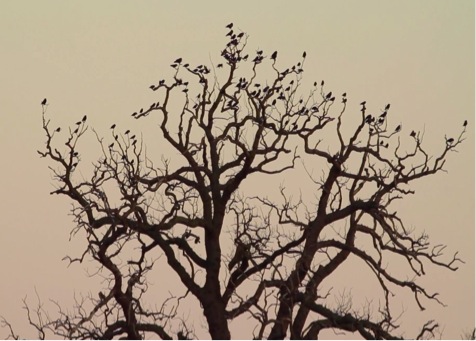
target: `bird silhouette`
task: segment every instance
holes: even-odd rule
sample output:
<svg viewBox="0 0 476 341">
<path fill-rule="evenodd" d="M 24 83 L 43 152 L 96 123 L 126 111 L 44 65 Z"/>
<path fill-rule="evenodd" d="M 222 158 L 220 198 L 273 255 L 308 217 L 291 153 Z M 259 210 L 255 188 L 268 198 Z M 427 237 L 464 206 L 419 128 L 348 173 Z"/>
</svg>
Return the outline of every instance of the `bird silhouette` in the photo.
<svg viewBox="0 0 476 341">
<path fill-rule="evenodd" d="M 61 128 L 59 127 L 54 131 L 59 132 L 60 132 Z"/>
<path fill-rule="evenodd" d="M 242 241 L 237 241 L 237 244 L 235 254 L 228 265 L 229 270 L 233 269 L 234 266 L 238 264 L 238 263 L 247 259 L 249 251 L 249 246 L 245 245 Z"/>
<path fill-rule="evenodd" d="M 454 138 L 451 138 L 447 139 L 447 144 L 452 144 L 454 142 Z"/>
<path fill-rule="evenodd" d="M 271 55 L 271 59 L 274 60 L 276 60 L 277 56 L 277 51 L 273 52 L 273 54 Z"/>
<path fill-rule="evenodd" d="M 41 103 L 42 106 L 43 104 L 43 106 L 47 104 L 47 100 L 45 97 Z"/>
</svg>

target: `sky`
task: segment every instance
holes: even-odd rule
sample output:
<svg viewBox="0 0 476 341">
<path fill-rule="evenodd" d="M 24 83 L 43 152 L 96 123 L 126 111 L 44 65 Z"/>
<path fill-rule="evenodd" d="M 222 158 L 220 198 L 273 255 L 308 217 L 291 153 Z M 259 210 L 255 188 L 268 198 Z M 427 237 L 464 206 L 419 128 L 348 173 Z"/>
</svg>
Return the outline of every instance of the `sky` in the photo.
<svg viewBox="0 0 476 341">
<path fill-rule="evenodd" d="M 133 120 L 129 114 L 154 100 L 148 86 L 163 78 L 172 76 L 169 64 L 179 56 L 196 64 L 220 63 L 220 52 L 226 42 L 224 26 L 230 22 L 249 35 L 248 46 L 250 50 L 279 51 L 279 61 L 286 65 L 298 60 L 304 50 L 308 54 L 303 82 L 310 86 L 314 80 L 325 80 L 327 87 L 338 93 L 347 92 L 349 109 L 357 112 L 361 101 L 366 99 L 369 110 L 377 110 L 391 102 L 390 118 L 407 132 L 413 129 L 425 131 L 425 145 L 433 152 L 440 151 L 446 136 L 457 136 L 465 119 L 469 122 L 465 141 L 456 153 L 450 153 L 444 172 L 415 184 L 415 194 L 398 204 L 398 210 L 409 225 L 428 233 L 434 242 L 447 244 L 448 257 L 457 250 L 466 263 L 455 273 L 436 268 L 428 269 L 427 284 L 438 293 L 447 307 L 432 304 L 422 313 L 409 309 L 404 318 L 411 336 L 426 319 L 434 318 L 441 322 L 444 338 L 457 338 L 474 326 L 475 272 L 475 142 L 474 138 L 475 114 L 475 3 L 467 0 L 453 1 L 432 0 L 410 1 L 269 1 L 162 1 L 120 2 L 111 0 L 70 2 L 56 0 L 34 1 L 2 0 L 0 5 L 0 153 L 2 160 L 0 171 L 0 267 L 2 271 L 0 286 L 0 315 L 6 317 L 28 338 L 32 331 L 26 329 L 22 298 L 35 303 L 35 290 L 43 300 L 54 299 L 68 306 L 75 296 L 97 290 L 98 280 L 88 277 L 88 265 L 68 267 L 63 257 L 83 249 L 80 241 L 69 241 L 69 233 L 74 226 L 70 212 L 71 204 L 67 199 L 49 195 L 54 183 L 46 161 L 38 157 L 37 150 L 43 146 L 44 136 L 41 126 L 41 99 L 48 97 L 48 117 L 58 126 L 70 125 L 87 113 L 89 124 L 101 135 L 107 134 L 112 123 L 146 133 L 155 128 Z M 97 154 L 97 142 L 90 138 L 80 147 L 92 161 Z"/>
</svg>

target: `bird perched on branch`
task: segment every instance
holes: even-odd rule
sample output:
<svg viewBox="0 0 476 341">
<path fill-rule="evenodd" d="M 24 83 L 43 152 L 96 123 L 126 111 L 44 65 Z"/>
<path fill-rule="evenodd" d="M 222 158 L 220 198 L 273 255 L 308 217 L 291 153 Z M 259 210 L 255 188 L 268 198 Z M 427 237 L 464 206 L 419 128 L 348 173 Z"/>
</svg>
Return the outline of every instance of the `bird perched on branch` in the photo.
<svg viewBox="0 0 476 341">
<path fill-rule="evenodd" d="M 247 262 L 250 257 L 251 257 L 250 252 L 250 245 L 247 245 L 240 241 L 241 240 L 236 240 L 236 249 L 235 254 L 228 265 L 229 270 L 231 270 L 239 263 Z"/>
</svg>

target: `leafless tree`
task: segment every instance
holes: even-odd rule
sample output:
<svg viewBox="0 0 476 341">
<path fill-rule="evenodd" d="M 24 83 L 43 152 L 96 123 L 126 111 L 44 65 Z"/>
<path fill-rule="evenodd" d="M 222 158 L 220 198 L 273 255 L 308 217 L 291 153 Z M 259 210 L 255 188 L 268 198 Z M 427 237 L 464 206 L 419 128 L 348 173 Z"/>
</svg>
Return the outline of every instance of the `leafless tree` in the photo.
<svg viewBox="0 0 476 341">
<path fill-rule="evenodd" d="M 104 287 L 99 294 L 78 299 L 74 311 L 65 311 L 58 302 L 59 317 L 52 318 L 39 308 L 36 312 L 37 320 L 28 317 L 43 338 L 47 332 L 69 339 L 146 338 L 190 338 L 195 336 L 190 321 L 181 321 L 179 330 L 172 327 L 179 317 L 178 310 L 184 299 L 192 298 L 200 304 L 211 339 L 230 339 L 230 321 L 246 316 L 255 322 L 249 334 L 259 339 L 316 339 L 323 330 L 330 329 L 357 333 L 367 339 L 388 339 L 401 337 L 392 305 L 393 292 L 410 291 L 420 309 L 433 300 L 443 305 L 437 294 L 418 283 L 428 264 L 455 271 L 460 261 L 456 254 L 444 259 L 444 245 L 431 245 L 426 233 L 419 234 L 406 226 L 392 206 L 394 202 L 414 193 L 411 186 L 417 180 L 443 171 L 449 153 L 455 151 L 464 140 L 466 122 L 459 135 L 442 140 L 440 154 L 430 155 L 424 148 L 422 131 L 407 131 L 392 121 L 389 103 L 378 113 L 369 113 L 364 102 L 348 106 L 347 94 L 338 96 L 325 89 L 324 82 L 315 82 L 306 95 L 302 90 L 306 53 L 291 67 L 280 66 L 278 53 L 246 52 L 248 34 L 236 31 L 231 23 L 227 28 L 227 45 L 221 52 L 222 62 L 214 66 L 193 66 L 180 57 L 172 64 L 173 76 L 149 87 L 159 100 L 132 114 L 133 118 L 147 122 L 159 119 L 159 143 L 177 150 L 176 156 L 153 161 L 146 152 L 144 141 L 129 130 L 122 133 L 116 125 L 111 126 L 111 137 L 102 137 L 94 131 L 102 154 L 87 179 L 77 173 L 83 159 L 77 142 L 89 131 L 86 116 L 68 129 L 66 140 L 60 142 L 59 131 L 47 117 L 48 102 L 42 103 L 46 147 L 38 153 L 49 160 L 57 185 L 51 194 L 66 195 L 74 204 L 73 213 L 75 224 L 72 236 L 86 236 L 86 246 L 82 256 L 67 258 L 72 263 L 93 259 L 98 265 L 98 275 L 105 277 Z M 371 272 L 382 294 L 378 312 L 357 308 L 349 295 L 335 303 L 324 284 L 344 262 L 351 260 Z M 288 188 L 280 187 L 278 197 L 269 194 L 247 195 L 243 187 L 251 177 L 286 177 L 300 167 L 307 172 L 315 200 L 293 199 Z M 159 266 L 161 276 L 175 276 L 182 287 L 157 308 L 151 308 L 144 297 L 149 287 L 148 276 Z M 415 337 L 427 337 L 437 330 L 438 323 L 429 320 Z M 392 273 L 392 264 L 402 260 L 408 265 L 405 277 Z M 269 75 L 267 83 L 260 76 L 267 71 Z M 314 175 L 317 166 L 322 172 L 321 178 Z"/>
</svg>

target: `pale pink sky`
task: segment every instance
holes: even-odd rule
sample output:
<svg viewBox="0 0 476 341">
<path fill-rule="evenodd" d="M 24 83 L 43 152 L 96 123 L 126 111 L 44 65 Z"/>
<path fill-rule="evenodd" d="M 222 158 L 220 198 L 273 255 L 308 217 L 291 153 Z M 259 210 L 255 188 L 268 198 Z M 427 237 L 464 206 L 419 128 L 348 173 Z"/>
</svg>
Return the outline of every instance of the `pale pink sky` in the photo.
<svg viewBox="0 0 476 341">
<path fill-rule="evenodd" d="M 428 270 L 428 287 L 439 292 L 447 308 L 429 302 L 424 313 L 418 312 L 411 301 L 401 303 L 409 308 L 401 323 L 409 323 L 407 336 L 415 335 L 416 328 L 430 318 L 438 319 L 444 327 L 444 338 L 457 338 L 474 325 L 475 269 L 474 128 L 475 124 L 474 1 L 465 0 L 455 1 L 428 0 L 422 1 L 299 1 L 218 1 L 142 2 L 94 1 L 68 2 L 59 0 L 33 1 L 2 0 L 0 5 L 0 153 L 2 160 L 0 175 L 0 266 L 2 270 L 0 285 L 0 313 L 25 332 L 25 319 L 20 300 L 27 294 L 33 301 L 35 288 L 44 300 L 51 298 L 70 306 L 75 293 L 96 292 L 98 280 L 87 278 L 87 265 L 68 267 L 61 259 L 67 254 L 77 254 L 83 247 L 82 241 L 68 241 L 72 223 L 68 199 L 48 195 L 54 186 L 47 162 L 38 158 L 36 150 L 42 147 L 44 137 L 41 127 L 41 100 L 46 96 L 50 103 L 48 113 L 56 125 L 71 124 L 87 113 L 89 124 L 105 135 L 112 122 L 147 133 L 155 129 L 131 120 L 130 113 L 150 103 L 153 97 L 147 87 L 159 79 L 171 76 L 169 63 L 180 56 L 194 63 L 218 63 L 225 38 L 224 26 L 230 22 L 250 35 L 248 49 L 279 50 L 280 61 L 285 65 L 297 61 L 304 49 L 308 54 L 304 83 L 324 79 L 328 87 L 338 93 L 347 92 L 350 104 L 355 106 L 365 99 L 370 110 L 376 110 L 388 103 L 392 104 L 391 119 L 408 129 L 425 130 L 425 143 L 433 153 L 441 149 L 446 134 L 456 137 L 464 120 L 469 120 L 467 139 L 458 152 L 450 155 L 445 167 L 448 171 L 422 181 L 415 186 L 416 194 L 396 206 L 408 225 L 427 232 L 435 244 L 446 243 L 448 257 L 457 250 L 466 263 L 456 273 L 433 268 Z M 97 153 L 97 145 L 92 137 L 80 147 L 91 152 L 91 160 Z"/>
</svg>

